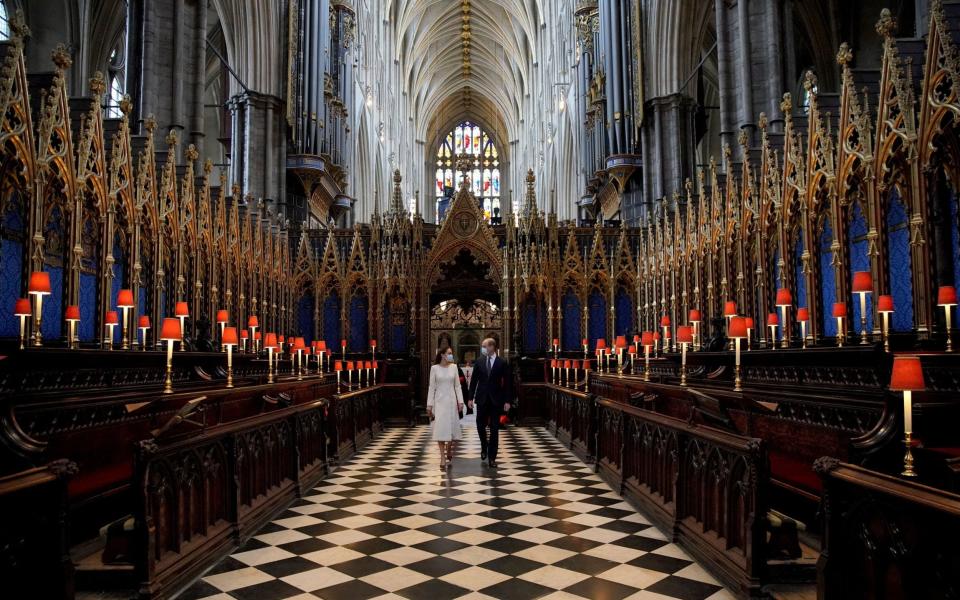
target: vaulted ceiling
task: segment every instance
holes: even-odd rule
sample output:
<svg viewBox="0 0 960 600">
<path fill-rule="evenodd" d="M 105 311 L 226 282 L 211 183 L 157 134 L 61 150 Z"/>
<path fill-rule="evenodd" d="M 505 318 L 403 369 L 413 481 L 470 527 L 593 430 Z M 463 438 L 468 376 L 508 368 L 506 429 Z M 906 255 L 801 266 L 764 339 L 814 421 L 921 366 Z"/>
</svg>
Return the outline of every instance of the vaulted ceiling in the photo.
<svg viewBox="0 0 960 600">
<path fill-rule="evenodd" d="M 471 118 L 498 132 L 502 138 L 514 137 L 519 123 L 522 100 L 529 92 L 531 74 L 536 60 L 536 36 L 542 25 L 542 0 L 389 0 L 391 14 L 397 27 L 397 47 L 395 53 L 399 60 L 407 92 L 411 94 L 418 119 L 417 128 L 420 139 L 431 139 L 457 119 Z"/>
</svg>

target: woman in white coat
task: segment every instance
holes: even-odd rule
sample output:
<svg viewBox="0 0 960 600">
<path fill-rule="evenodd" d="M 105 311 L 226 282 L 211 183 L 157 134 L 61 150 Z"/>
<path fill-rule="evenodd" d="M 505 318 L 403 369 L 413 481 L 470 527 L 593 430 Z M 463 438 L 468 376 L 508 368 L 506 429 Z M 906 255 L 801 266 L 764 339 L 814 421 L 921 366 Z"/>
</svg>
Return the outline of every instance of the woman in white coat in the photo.
<svg viewBox="0 0 960 600">
<path fill-rule="evenodd" d="M 447 347 L 439 350 L 436 356 L 434 364 L 431 368 L 427 400 L 427 410 L 432 423 L 432 438 L 437 441 L 440 452 L 440 470 L 449 469 L 452 462 L 453 448 L 454 441 L 461 439 L 460 414 L 463 410 L 464 400 L 452 348 Z"/>
</svg>

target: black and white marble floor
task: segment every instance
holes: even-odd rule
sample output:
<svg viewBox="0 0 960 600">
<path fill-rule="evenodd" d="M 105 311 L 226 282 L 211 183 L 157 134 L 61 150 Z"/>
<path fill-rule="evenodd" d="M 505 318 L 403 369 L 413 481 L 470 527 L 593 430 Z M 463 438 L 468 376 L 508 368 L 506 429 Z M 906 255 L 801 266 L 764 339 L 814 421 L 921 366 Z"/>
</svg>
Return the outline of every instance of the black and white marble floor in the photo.
<svg viewBox="0 0 960 600">
<path fill-rule="evenodd" d="M 480 464 L 478 440 L 472 424 L 464 423 L 464 440 L 459 444 L 452 471 L 444 474 L 427 426 L 387 431 L 241 548 L 179 596 L 180 600 L 230 600 L 407 598 L 411 599 L 482 598 L 517 599 L 540 598 L 732 600 L 732 596 L 685 553 L 619 497 L 601 479 L 543 429 L 512 427 L 502 433 L 498 470 Z"/>
</svg>

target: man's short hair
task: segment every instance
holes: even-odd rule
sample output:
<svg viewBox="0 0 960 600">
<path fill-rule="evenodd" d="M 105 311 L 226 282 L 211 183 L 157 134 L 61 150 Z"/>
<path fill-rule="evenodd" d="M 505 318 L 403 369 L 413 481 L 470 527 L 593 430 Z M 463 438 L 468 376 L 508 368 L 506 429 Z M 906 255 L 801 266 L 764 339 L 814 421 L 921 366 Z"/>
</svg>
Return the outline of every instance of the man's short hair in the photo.
<svg viewBox="0 0 960 600">
<path fill-rule="evenodd" d="M 493 345 L 494 349 L 498 349 L 499 347 L 498 343 L 496 339 L 497 338 L 489 337 L 487 338 L 486 338 L 482 341 L 481 345 L 488 343 L 488 342 Z"/>
</svg>

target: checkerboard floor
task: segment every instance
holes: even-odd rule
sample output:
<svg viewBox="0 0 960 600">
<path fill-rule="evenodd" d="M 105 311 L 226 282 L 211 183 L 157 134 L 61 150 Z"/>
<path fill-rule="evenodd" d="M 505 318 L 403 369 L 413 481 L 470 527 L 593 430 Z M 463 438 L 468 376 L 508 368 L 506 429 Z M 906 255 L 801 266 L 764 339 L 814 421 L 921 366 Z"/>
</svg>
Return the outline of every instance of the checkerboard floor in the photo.
<svg viewBox="0 0 960 600">
<path fill-rule="evenodd" d="M 464 438 L 458 445 L 452 471 L 441 473 L 438 453 L 427 426 L 388 430 L 266 527 L 237 552 L 220 563 L 179 596 L 179 600 L 229 600 L 406 598 L 410 599 L 483 598 L 516 599 L 542 598 L 730 600 L 734 597 L 692 559 L 609 488 L 598 476 L 543 429 L 511 427 L 501 432 L 498 470 L 480 464 L 478 439 L 472 425 L 464 424 Z"/>
</svg>

